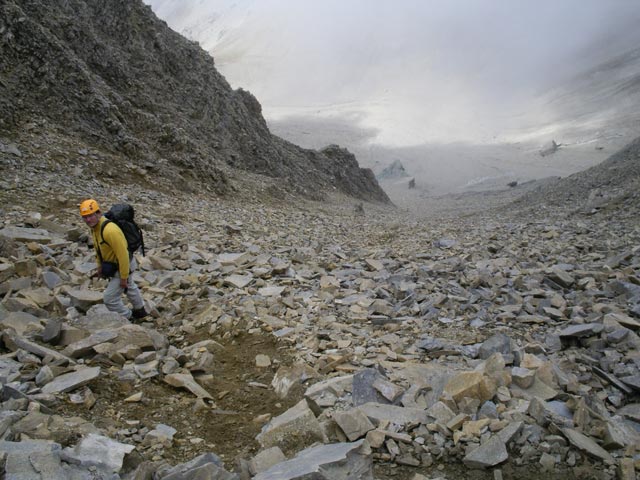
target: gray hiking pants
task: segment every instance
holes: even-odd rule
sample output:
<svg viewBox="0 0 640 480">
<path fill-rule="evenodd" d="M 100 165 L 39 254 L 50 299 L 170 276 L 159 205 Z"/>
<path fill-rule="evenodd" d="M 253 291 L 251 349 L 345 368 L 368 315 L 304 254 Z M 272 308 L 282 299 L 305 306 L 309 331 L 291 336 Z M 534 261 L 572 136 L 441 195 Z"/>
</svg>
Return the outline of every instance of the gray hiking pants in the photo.
<svg viewBox="0 0 640 480">
<path fill-rule="evenodd" d="M 115 312 L 128 319 L 131 317 L 131 310 L 124 305 L 122 298 L 122 294 L 125 290 L 120 287 L 120 275 L 118 271 L 110 280 L 104 292 L 103 298 L 105 306 L 111 311 Z M 127 280 L 127 290 L 126 294 L 134 309 L 138 309 L 144 307 L 144 302 L 140 292 L 131 275 L 137 266 L 136 257 L 132 257 L 130 261 L 130 274 Z"/>
</svg>

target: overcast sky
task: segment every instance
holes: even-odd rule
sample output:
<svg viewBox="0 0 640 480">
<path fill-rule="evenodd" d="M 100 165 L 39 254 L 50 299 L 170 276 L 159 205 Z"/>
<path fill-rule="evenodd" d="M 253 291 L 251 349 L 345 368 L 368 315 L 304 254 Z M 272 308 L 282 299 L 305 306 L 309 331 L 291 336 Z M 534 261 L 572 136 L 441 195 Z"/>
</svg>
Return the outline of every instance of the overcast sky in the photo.
<svg viewBox="0 0 640 480">
<path fill-rule="evenodd" d="M 599 61 L 635 46 L 640 15 L 640 0 L 184 0 L 145 0 L 173 29 L 197 41 L 214 56 L 217 66 L 234 88 L 242 87 L 257 95 L 267 119 L 276 120 L 291 115 L 350 118 L 360 126 L 378 131 L 376 143 L 399 146 L 452 141 L 487 142 L 498 132 L 524 120 L 537 95 Z"/>
</svg>

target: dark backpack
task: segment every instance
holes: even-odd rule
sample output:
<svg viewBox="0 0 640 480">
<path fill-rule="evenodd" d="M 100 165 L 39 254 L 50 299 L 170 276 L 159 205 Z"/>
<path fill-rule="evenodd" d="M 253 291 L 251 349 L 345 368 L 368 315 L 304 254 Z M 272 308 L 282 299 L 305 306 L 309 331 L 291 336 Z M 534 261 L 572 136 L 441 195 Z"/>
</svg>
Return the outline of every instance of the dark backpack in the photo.
<svg viewBox="0 0 640 480">
<path fill-rule="evenodd" d="M 128 245 L 128 251 L 132 254 L 140 248 L 144 257 L 145 252 L 142 229 L 134 222 L 134 208 L 128 204 L 114 204 L 111 208 L 105 215 L 108 220 L 103 223 L 101 229 L 101 237 L 104 242 L 103 232 L 105 227 L 110 221 L 116 224 L 122 230 Z"/>
</svg>

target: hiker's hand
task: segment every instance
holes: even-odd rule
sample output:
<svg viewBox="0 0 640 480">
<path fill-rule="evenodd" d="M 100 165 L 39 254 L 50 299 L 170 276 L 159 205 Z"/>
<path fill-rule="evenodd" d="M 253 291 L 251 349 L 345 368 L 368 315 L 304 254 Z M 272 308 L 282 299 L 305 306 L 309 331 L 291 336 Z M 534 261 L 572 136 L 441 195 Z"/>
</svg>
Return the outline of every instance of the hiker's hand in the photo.
<svg viewBox="0 0 640 480">
<path fill-rule="evenodd" d="M 125 290 L 127 289 L 127 287 L 128 279 L 124 278 L 126 279 L 121 278 L 120 281 L 120 287 Z"/>
<path fill-rule="evenodd" d="M 92 277 L 97 278 L 101 278 L 102 276 L 102 265 L 98 266 L 96 271 L 92 276 Z"/>
</svg>

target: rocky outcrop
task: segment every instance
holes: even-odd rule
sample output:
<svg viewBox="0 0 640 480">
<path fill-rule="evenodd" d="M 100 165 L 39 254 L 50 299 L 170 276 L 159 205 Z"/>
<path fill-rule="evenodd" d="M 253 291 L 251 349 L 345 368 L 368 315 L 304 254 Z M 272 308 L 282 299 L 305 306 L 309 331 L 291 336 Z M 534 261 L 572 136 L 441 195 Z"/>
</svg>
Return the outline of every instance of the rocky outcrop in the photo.
<svg viewBox="0 0 640 480">
<path fill-rule="evenodd" d="M 396 160 L 382 170 L 376 177 L 381 180 L 386 179 L 397 179 L 409 176 L 400 160 Z"/>
<path fill-rule="evenodd" d="M 26 130 L 47 130 L 78 139 L 88 147 L 103 149 L 147 169 L 158 169 L 160 175 L 169 179 L 187 175 L 192 182 L 212 185 L 217 193 L 228 193 L 248 178 L 232 181 L 237 170 L 277 178 L 283 189 L 321 199 L 324 193 L 336 190 L 361 199 L 383 202 L 389 201 L 369 171 L 354 165 L 345 172 L 343 161 L 332 156 L 300 148 L 271 135 L 261 112 L 261 105 L 252 94 L 241 89 L 233 90 L 214 66 L 214 60 L 201 48 L 172 31 L 140 0 L 74 0 L 68 1 L 8 0 L 0 5 L 0 129 L 9 138 L 17 137 Z"/>
</svg>

